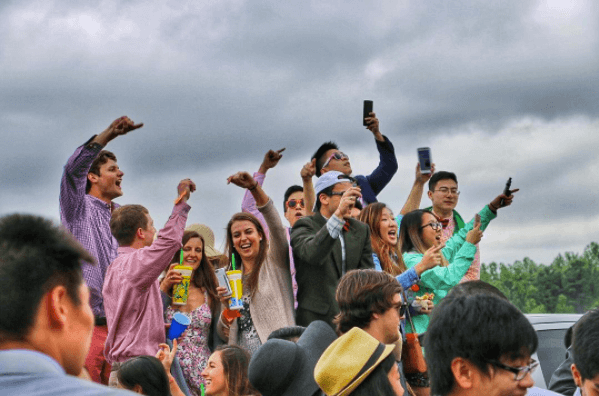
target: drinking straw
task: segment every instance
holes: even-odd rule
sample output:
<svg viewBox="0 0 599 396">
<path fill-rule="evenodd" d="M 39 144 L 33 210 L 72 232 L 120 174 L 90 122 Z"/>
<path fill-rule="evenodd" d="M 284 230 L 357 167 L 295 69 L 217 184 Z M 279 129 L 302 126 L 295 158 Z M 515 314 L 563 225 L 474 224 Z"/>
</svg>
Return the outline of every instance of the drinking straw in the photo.
<svg viewBox="0 0 599 396">
<path fill-rule="evenodd" d="M 175 205 L 180 203 L 185 195 L 186 193 L 185 191 L 181 193 L 179 197 L 174 201 Z"/>
<path fill-rule="evenodd" d="M 203 383 L 200 384 L 201 396 L 205 396 L 205 388 Z"/>
<path fill-rule="evenodd" d="M 235 260 L 235 256 L 233 252 L 232 259 L 232 270 L 235 271 L 236 269 Z"/>
<path fill-rule="evenodd" d="M 183 249 L 181 249 L 180 254 L 180 265 L 183 265 L 183 260 L 184 254 Z"/>
</svg>

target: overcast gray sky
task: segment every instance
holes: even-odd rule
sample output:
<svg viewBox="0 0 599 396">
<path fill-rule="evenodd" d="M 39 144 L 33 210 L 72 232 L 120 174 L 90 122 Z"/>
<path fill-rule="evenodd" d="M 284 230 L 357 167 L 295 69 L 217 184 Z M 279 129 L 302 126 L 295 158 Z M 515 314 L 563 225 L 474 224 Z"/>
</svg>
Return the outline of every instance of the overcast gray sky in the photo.
<svg viewBox="0 0 599 396">
<path fill-rule="evenodd" d="M 335 140 L 350 157 L 355 174 L 371 173 L 379 161 L 372 134 L 361 126 L 362 101 L 371 98 L 383 132 L 395 144 L 400 170 L 378 198 L 399 212 L 413 182 L 417 147 L 430 146 L 438 170 L 456 171 L 462 193 L 457 210 L 468 219 L 502 190 L 508 176 L 520 190 L 511 207 L 502 210 L 481 241 L 481 261 L 510 263 L 525 257 L 548 264 L 561 251 L 581 252 L 588 243 L 599 240 L 598 187 L 599 183 L 599 3 L 590 0 L 554 1 L 306 1 L 296 2 L 231 0 L 209 1 L 182 0 L 4 1 L 0 5 L 0 154 L 3 164 L 0 176 L 0 213 L 29 212 L 59 220 L 58 197 L 62 168 L 75 148 L 108 126 L 112 120 L 124 114 L 146 126 L 109 144 L 125 174 L 120 204 L 139 203 L 148 207 L 158 226 L 168 220 L 178 180 L 190 176 L 199 186 L 192 198 L 189 221 L 211 225 L 221 248 L 227 221 L 239 209 L 243 190 L 225 184 L 228 175 L 240 170 L 256 171 L 267 149 L 287 148 L 278 167 L 268 172 L 265 189 L 280 209 L 285 188 L 300 183 L 299 170 L 324 140 Z"/>
</svg>

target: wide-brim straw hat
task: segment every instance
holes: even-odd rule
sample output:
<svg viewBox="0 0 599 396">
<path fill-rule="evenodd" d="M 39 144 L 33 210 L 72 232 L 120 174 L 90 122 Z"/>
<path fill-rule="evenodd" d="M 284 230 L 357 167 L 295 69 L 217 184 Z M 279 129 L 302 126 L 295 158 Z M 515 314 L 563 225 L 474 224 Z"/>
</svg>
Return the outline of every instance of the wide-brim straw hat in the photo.
<svg viewBox="0 0 599 396">
<path fill-rule="evenodd" d="M 322 321 L 313 321 L 304 331 L 296 343 L 290 341 L 278 339 L 270 339 L 253 354 L 249 367 L 249 379 L 253 386 L 264 396 L 311 396 L 317 391 L 319 387 L 314 378 L 314 368 L 321 355 L 325 350 L 337 337 L 331 326 Z"/>
<path fill-rule="evenodd" d="M 207 225 L 203 224 L 199 224 L 195 223 L 188 226 L 185 230 L 188 231 L 194 231 L 201 235 L 204 240 L 205 244 L 204 249 L 205 254 L 209 257 L 213 257 L 222 255 L 223 254 L 214 248 L 215 241 L 215 237 L 213 231 Z"/>
<path fill-rule="evenodd" d="M 364 380 L 394 349 L 394 345 L 386 345 L 381 343 L 362 329 L 354 327 L 331 344 L 322 355 L 315 367 L 314 373 L 315 379 L 321 389 L 329 396 L 341 396 L 348 395 L 360 385 Z"/>
</svg>

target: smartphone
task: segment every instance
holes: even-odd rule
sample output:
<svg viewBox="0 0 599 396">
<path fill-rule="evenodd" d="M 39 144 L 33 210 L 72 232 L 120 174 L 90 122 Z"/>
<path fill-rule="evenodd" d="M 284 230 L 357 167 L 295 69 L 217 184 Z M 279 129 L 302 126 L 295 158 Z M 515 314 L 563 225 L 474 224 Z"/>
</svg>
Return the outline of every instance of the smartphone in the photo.
<svg viewBox="0 0 599 396">
<path fill-rule="evenodd" d="M 224 268 L 219 268 L 215 270 L 215 271 L 219 286 L 224 287 L 227 289 L 227 293 L 225 297 L 231 296 L 232 295 L 232 291 L 230 286 L 229 279 Z"/>
<path fill-rule="evenodd" d="M 363 126 L 368 126 L 368 122 L 367 124 L 366 119 L 368 117 L 370 117 L 370 113 L 373 112 L 373 101 L 369 100 L 364 100 L 363 117 Z"/>
<path fill-rule="evenodd" d="M 431 157 L 431 151 L 429 147 L 422 147 L 417 149 L 418 156 L 418 160 L 420 165 L 420 170 L 422 174 L 429 174 L 431 171 L 432 160 Z"/>
<path fill-rule="evenodd" d="M 509 177 L 504 189 L 503 194 L 509 197 L 511 195 L 511 191 L 510 191 L 512 179 L 513 178 Z M 500 206 L 503 206 L 505 200 L 501 199 L 500 204 Z"/>
<path fill-rule="evenodd" d="M 481 217 L 479 213 L 475 214 L 474 225 L 473 223 L 474 228 L 478 225 L 480 225 L 481 221 Z"/>
</svg>

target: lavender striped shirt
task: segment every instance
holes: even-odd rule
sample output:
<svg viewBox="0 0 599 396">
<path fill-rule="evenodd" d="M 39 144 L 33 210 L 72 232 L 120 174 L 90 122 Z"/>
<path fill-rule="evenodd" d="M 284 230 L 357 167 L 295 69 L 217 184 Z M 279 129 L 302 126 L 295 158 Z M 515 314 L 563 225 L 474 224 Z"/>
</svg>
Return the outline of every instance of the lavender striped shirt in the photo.
<svg viewBox="0 0 599 396">
<path fill-rule="evenodd" d="M 87 175 L 93 161 L 97 156 L 102 148 L 99 144 L 89 144 L 93 138 L 78 148 L 65 165 L 61 182 L 60 197 L 60 208 L 61 222 L 90 253 L 97 261 L 97 266 L 90 263 L 82 263 L 83 275 L 90 290 L 90 303 L 95 317 L 105 317 L 103 303 L 102 290 L 106 271 L 109 265 L 117 256 L 118 243 L 111 233 L 110 228 L 111 211 L 119 206 L 117 203 L 108 204 L 93 196 L 86 194 L 86 187 Z"/>
</svg>

